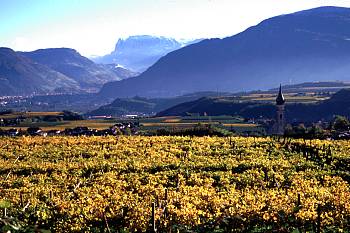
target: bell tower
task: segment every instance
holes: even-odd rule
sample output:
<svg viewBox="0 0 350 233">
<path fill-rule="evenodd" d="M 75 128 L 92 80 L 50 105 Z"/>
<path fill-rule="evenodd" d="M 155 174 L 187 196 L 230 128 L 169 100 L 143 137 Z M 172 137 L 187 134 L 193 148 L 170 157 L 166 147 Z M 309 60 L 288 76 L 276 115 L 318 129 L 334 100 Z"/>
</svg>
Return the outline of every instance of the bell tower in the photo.
<svg viewBox="0 0 350 233">
<path fill-rule="evenodd" d="M 278 95 L 276 99 L 277 114 L 276 129 L 275 127 L 276 131 L 275 133 L 278 135 L 282 135 L 284 134 L 285 120 L 285 101 L 284 97 L 282 93 L 282 88 L 280 84 L 279 92 Z"/>
</svg>

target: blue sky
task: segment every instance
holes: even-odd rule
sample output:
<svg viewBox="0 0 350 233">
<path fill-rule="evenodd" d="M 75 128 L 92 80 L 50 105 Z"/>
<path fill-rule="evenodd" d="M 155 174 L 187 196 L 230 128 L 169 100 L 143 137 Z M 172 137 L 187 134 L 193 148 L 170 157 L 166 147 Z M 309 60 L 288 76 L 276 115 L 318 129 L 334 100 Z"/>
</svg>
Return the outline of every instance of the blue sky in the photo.
<svg viewBox="0 0 350 233">
<path fill-rule="evenodd" d="M 315 7 L 327 5 L 350 7 L 350 0 L 221 0 L 0 0 L 0 47 L 10 47 L 16 50 L 29 51 L 41 48 L 56 47 L 70 47 L 75 49 L 85 56 L 100 55 L 106 54 L 112 51 L 118 38 L 124 38 L 128 36 L 145 34 L 172 37 L 179 39 L 208 38 L 230 36 L 258 23 L 264 19 L 278 15 Z"/>
</svg>

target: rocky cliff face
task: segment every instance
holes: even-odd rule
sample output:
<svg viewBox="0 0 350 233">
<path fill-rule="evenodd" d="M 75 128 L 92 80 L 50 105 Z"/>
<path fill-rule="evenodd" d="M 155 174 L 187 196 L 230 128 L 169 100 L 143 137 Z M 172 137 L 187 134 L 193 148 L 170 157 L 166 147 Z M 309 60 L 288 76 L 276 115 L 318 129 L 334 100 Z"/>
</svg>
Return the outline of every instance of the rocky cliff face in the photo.
<svg viewBox="0 0 350 233">
<path fill-rule="evenodd" d="M 109 64 L 110 63 L 118 64 L 123 67 L 139 72 L 143 72 L 152 65 L 160 58 L 168 53 L 181 48 L 192 43 L 200 42 L 197 40 L 184 42 L 180 42 L 172 38 L 151 36 L 145 35 L 140 36 L 132 36 L 125 39 L 119 39 L 115 47 L 115 50 L 111 54 L 101 57 L 93 59 L 99 63 Z"/>
</svg>

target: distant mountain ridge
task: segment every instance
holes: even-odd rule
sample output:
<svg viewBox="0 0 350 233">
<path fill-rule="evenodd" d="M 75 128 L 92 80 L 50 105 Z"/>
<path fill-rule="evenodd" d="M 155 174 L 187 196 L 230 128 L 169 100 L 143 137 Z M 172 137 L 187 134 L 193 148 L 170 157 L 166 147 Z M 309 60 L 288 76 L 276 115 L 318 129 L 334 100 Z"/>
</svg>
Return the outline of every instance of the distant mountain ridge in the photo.
<svg viewBox="0 0 350 233">
<path fill-rule="evenodd" d="M 109 70 L 119 77 L 121 80 L 126 79 L 131 77 L 135 77 L 141 74 L 138 72 L 132 71 L 122 67 L 115 64 L 98 64 L 98 65 L 103 67 Z"/>
<path fill-rule="evenodd" d="M 94 61 L 100 63 L 107 64 L 111 63 L 118 64 L 126 68 L 139 72 L 143 72 L 152 65 L 160 58 L 168 53 L 181 48 L 187 45 L 198 42 L 201 40 L 178 41 L 172 38 L 151 36 L 149 35 L 140 35 L 138 36 L 131 36 L 125 39 L 119 39 L 117 43 L 113 52 L 107 55 L 101 57 L 93 58 Z"/>
<path fill-rule="evenodd" d="M 169 53 L 161 59 L 146 71 L 136 78 L 105 84 L 100 92 L 101 96 L 115 97 L 129 97 L 135 95 L 147 97 L 166 97 L 201 91 L 209 91 L 232 92 L 268 89 L 281 84 L 331 80 L 350 81 L 350 75 L 350 18 L 350 9 L 337 7 L 321 7 L 291 14 L 274 17 L 266 20 L 234 36 L 223 39 L 215 39 L 205 40 Z"/>
<path fill-rule="evenodd" d="M 0 96 L 11 95 L 25 95 L 50 93 L 61 92 L 78 92 L 80 88 L 77 82 L 71 79 L 63 74 L 49 68 L 43 64 L 37 63 L 19 53 L 16 52 L 8 48 L 0 48 Z"/>
<path fill-rule="evenodd" d="M 48 49 L 41 49 L 31 52 L 22 52 L 21 54 L 41 64 L 43 64 L 54 70 L 55 70 L 71 78 L 78 83 L 82 89 L 88 89 L 97 90 L 105 83 L 112 81 L 118 81 L 122 79 L 113 72 L 102 65 L 95 64 L 95 63 L 87 58 L 80 55 L 76 50 L 68 48 L 52 48 Z"/>
<path fill-rule="evenodd" d="M 31 52 L 16 52 L 9 48 L 0 48 L 0 96 L 9 95 L 30 95 L 64 93 L 96 92 L 106 83 L 112 81 L 116 81 L 135 76 L 138 74 L 122 68 L 109 65 L 96 64 L 92 61 L 82 56 L 74 49 L 64 48 L 41 49 Z"/>
</svg>

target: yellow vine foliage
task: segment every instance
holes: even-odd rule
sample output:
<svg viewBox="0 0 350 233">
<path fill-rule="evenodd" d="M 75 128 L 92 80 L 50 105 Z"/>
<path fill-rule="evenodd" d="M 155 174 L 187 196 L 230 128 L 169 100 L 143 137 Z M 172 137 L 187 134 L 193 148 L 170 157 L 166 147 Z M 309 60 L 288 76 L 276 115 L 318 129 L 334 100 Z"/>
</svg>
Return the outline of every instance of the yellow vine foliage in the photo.
<svg viewBox="0 0 350 233">
<path fill-rule="evenodd" d="M 151 203 L 156 202 L 155 220 L 159 229 L 168 229 L 172 226 L 198 227 L 208 225 L 220 226 L 227 220 L 237 219 L 243 224 L 273 224 L 282 226 L 288 217 L 292 216 L 295 224 L 315 223 L 319 216 L 321 227 L 336 226 L 340 230 L 347 227 L 350 211 L 350 191 L 347 179 L 350 178 L 346 161 L 350 161 L 350 145 L 347 141 L 297 140 L 285 140 L 269 138 L 234 137 L 230 138 L 208 137 L 161 137 L 121 136 L 115 137 L 25 137 L 0 139 L 0 201 L 7 201 L 12 204 L 7 213 L 14 216 L 25 215 L 24 221 L 58 232 L 94 232 L 101 225 L 113 229 L 126 229 L 130 231 L 142 232 L 149 229 L 152 212 Z"/>
</svg>

